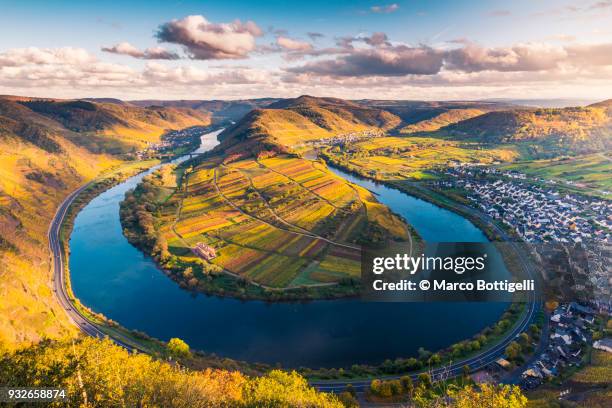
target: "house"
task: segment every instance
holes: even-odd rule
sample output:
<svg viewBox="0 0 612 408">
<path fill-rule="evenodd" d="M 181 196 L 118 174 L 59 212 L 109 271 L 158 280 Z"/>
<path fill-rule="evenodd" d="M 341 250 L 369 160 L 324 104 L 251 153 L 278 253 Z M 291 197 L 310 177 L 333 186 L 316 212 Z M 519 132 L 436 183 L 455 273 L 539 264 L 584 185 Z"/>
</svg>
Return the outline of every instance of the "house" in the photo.
<svg viewBox="0 0 612 408">
<path fill-rule="evenodd" d="M 510 362 L 503 358 L 500 358 L 495 361 L 496 364 L 505 369 L 509 369 L 512 366 Z"/>
<path fill-rule="evenodd" d="M 198 242 L 192 250 L 196 255 L 206 260 L 207 261 L 209 261 L 216 257 L 216 252 L 214 248 L 208 245 L 201 242 Z"/>
<path fill-rule="evenodd" d="M 593 343 L 593 348 L 611 353 L 612 353 L 612 338 L 604 338 Z"/>
</svg>

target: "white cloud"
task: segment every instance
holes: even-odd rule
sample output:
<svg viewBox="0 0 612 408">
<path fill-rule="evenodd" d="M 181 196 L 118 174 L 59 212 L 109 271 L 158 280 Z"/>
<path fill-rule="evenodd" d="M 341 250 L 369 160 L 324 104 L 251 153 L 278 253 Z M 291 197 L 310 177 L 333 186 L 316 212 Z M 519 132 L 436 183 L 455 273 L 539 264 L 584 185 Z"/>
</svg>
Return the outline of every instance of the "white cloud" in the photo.
<svg viewBox="0 0 612 408">
<path fill-rule="evenodd" d="M 0 53 L 0 67 L 13 66 L 19 66 L 31 64 L 34 65 L 51 65 L 66 64 L 84 64 L 92 62 L 96 59 L 85 50 L 80 48 L 66 47 L 52 49 L 46 48 L 29 47 L 25 48 L 10 49 L 4 52 Z"/>
<path fill-rule="evenodd" d="M 280 36 L 276 38 L 276 43 L 282 48 L 286 50 L 293 51 L 308 51 L 313 48 L 311 44 L 307 42 L 293 39 L 284 36 Z"/>
<path fill-rule="evenodd" d="M 184 46 L 190 57 L 194 59 L 233 59 L 246 58 L 250 52 L 254 50 L 256 46 L 255 41 L 256 37 L 262 36 L 263 32 L 254 22 L 250 21 L 243 23 L 239 20 L 229 23 L 222 23 L 218 24 L 210 22 L 202 15 L 191 15 L 179 20 L 173 20 L 160 26 L 156 36 L 161 41 Z"/>
<path fill-rule="evenodd" d="M 161 59 L 170 60 L 179 58 L 178 54 L 169 51 L 161 47 L 153 47 L 141 50 L 127 42 L 122 42 L 110 47 L 102 47 L 102 51 L 122 55 L 126 55 L 140 59 Z"/>
</svg>

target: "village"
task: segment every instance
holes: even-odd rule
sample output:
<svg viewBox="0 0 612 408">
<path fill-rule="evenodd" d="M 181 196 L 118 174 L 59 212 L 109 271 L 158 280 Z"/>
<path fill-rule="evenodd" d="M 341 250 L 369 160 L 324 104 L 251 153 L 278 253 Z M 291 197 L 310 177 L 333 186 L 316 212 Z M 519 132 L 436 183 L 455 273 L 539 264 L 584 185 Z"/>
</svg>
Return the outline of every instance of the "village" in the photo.
<svg viewBox="0 0 612 408">
<path fill-rule="evenodd" d="M 459 165 L 446 170 L 445 174 L 451 178 L 433 183 L 441 188 L 459 188 L 467 191 L 467 198 L 471 203 L 494 219 L 499 220 L 526 242 L 548 242 L 577 243 L 585 241 L 612 242 L 612 203 L 602 199 L 560 192 L 553 187 L 543 187 L 526 181 L 527 176 L 521 173 L 498 170 L 494 168 Z"/>
<path fill-rule="evenodd" d="M 595 326 L 596 311 L 592 308 L 575 302 L 560 305 L 552 312 L 549 319 L 548 338 L 544 339 L 546 345 L 543 350 L 532 357 L 533 361 L 529 365 L 526 370 L 521 373 L 520 386 L 525 389 L 534 389 L 546 381 L 558 376 L 565 370 L 574 367 L 582 367 L 584 355 L 590 345 L 608 352 L 612 352 L 612 348 L 604 346 L 610 343 L 610 339 L 603 339 L 598 342 L 593 343 L 593 330 Z"/>
<path fill-rule="evenodd" d="M 385 132 L 379 129 L 370 129 L 362 131 L 335 135 L 330 138 L 324 138 L 307 142 L 304 144 L 316 148 L 331 146 L 338 146 L 343 147 L 350 144 L 373 138 L 385 136 Z"/>
<path fill-rule="evenodd" d="M 148 143 L 145 148 L 135 153 L 136 159 L 140 160 L 168 157 L 172 155 L 172 151 L 180 148 L 197 147 L 200 137 L 209 128 L 200 126 L 192 127 L 180 130 L 170 131 L 163 135 L 160 141 L 156 143 Z"/>
</svg>

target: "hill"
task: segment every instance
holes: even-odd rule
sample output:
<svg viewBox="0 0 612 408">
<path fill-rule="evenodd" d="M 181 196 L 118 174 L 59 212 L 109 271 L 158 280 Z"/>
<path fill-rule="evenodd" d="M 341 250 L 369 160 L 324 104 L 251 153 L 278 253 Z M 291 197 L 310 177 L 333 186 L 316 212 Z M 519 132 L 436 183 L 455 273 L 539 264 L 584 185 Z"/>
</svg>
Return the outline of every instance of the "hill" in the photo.
<svg viewBox="0 0 612 408">
<path fill-rule="evenodd" d="M 587 153 L 610 149 L 612 145 L 612 113 L 606 101 L 602 103 L 583 107 L 540 109 L 523 109 L 519 110 L 490 112 L 443 127 L 437 134 L 459 140 L 472 140 L 492 144 L 523 143 L 533 147 L 534 153 L 541 156 L 553 156 L 563 154 Z"/>
<path fill-rule="evenodd" d="M 20 116 L 12 118 L 25 123 L 45 121 L 48 129 L 38 129 L 44 133 L 59 133 L 94 153 L 106 152 L 116 154 L 124 153 L 142 148 L 149 142 L 157 141 L 162 134 L 169 130 L 210 123 L 210 115 L 187 108 L 148 107 L 142 108 L 125 104 L 92 102 L 84 100 L 68 100 L 64 101 L 40 100 L 24 100 L 16 102 L 30 111 L 19 110 Z M 7 105 L 16 103 L 12 101 L 0 100 L 0 104 Z M 16 111 L 15 105 L 3 108 Z"/>
<path fill-rule="evenodd" d="M 212 119 L 216 122 L 227 121 L 237 121 L 253 109 L 264 108 L 280 99 L 275 98 L 261 98 L 257 99 L 233 100 L 135 100 L 127 102 L 133 105 L 142 107 L 157 106 L 184 108 L 194 109 L 211 115 Z"/>
<path fill-rule="evenodd" d="M 367 107 L 353 102 L 332 98 L 317 98 L 309 96 L 302 96 L 298 98 L 282 100 L 272 104 L 265 109 L 259 109 L 252 111 L 237 123 L 223 132 L 219 137 L 222 142 L 219 148 L 229 151 L 251 149 L 256 145 L 260 148 L 269 149 L 290 147 L 305 142 L 344 134 L 360 132 L 377 132 L 381 130 L 388 130 L 396 127 L 401 123 L 401 119 L 395 115 L 381 109 Z"/>
<path fill-rule="evenodd" d="M 467 111 L 476 110 L 486 112 L 505 110 L 512 110 L 520 108 L 520 107 L 511 103 L 490 101 L 413 101 L 391 100 L 360 100 L 356 102 L 364 106 L 374 108 L 383 109 L 400 117 L 403 122 L 403 126 L 415 124 L 432 119 L 447 112 L 456 111 Z"/>
<path fill-rule="evenodd" d="M 435 131 L 443 127 L 468 119 L 481 115 L 486 112 L 478 109 L 451 109 L 442 112 L 429 119 L 422 120 L 404 127 L 400 129 L 400 133 L 405 134 L 410 134 L 414 133 Z"/>
<path fill-rule="evenodd" d="M 45 100 L 20 97 L 2 97 L 0 101 L 0 299 L 0 349 L 22 343 L 36 342 L 43 337 L 59 337 L 74 330 L 53 296 L 48 245 L 46 235 L 49 223 L 58 205 L 71 191 L 105 171 L 122 164 L 125 152 L 137 149 L 148 141 L 156 141 L 167 129 L 209 124 L 208 116 L 195 111 L 160 108 L 147 109 L 83 101 Z"/>
</svg>

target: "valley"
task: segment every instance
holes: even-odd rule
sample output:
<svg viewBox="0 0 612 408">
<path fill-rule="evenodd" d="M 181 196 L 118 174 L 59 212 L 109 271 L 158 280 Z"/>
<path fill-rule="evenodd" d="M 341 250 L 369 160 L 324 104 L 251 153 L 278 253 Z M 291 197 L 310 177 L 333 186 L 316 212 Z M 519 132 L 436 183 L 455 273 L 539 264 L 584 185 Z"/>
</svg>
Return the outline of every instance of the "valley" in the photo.
<svg viewBox="0 0 612 408">
<path fill-rule="evenodd" d="M 223 332 L 223 321 L 230 319 L 243 328 L 247 320 L 260 321 L 270 318 L 285 322 L 295 313 L 295 305 L 281 301 L 354 297 L 360 294 L 360 247 L 398 241 L 409 242 L 413 251 L 423 251 L 423 240 L 487 240 L 477 225 L 491 236 L 506 236 L 491 220 L 467 213 L 472 222 L 442 208 L 454 209 L 455 203 L 465 204 L 465 198 L 438 190 L 454 170 L 463 168 L 496 169 L 539 175 L 542 183 L 559 183 L 578 194 L 606 193 L 605 177 L 596 176 L 607 171 L 607 158 L 597 153 L 583 153 L 591 142 L 563 145 L 570 157 L 533 160 L 533 146 L 544 146 L 549 140 L 511 138 L 497 142 L 485 139 L 450 136 L 449 128 L 488 114 L 476 109 L 426 115 L 412 124 L 405 122 L 406 110 L 394 113 L 379 108 L 380 104 L 369 102 L 373 107 L 331 98 L 302 97 L 291 100 L 272 101 L 222 130 L 211 132 L 220 144 L 210 143 L 208 152 L 165 165 L 118 185 L 86 205 L 76 218 L 70 260 L 72 290 L 88 316 L 107 333 L 136 345 L 144 341 L 156 353 L 164 353 L 163 344 L 148 335 L 167 340 L 169 332 L 187 339 L 198 348 L 249 361 L 284 361 L 288 366 L 314 363 L 333 368 L 301 372 L 314 378 L 335 380 L 316 384 L 323 389 L 337 389 L 339 382 L 387 372 L 379 365 L 383 358 L 414 355 L 419 344 L 430 344 L 438 359 L 448 359 L 457 344 L 469 342 L 495 327 L 495 334 L 463 356 L 475 355 L 472 366 L 485 367 L 491 362 L 481 356 L 497 357 L 511 341 L 510 336 L 524 331 L 538 313 L 533 302 L 528 311 L 473 308 L 468 304 L 443 311 L 448 320 L 472 314 L 473 318 L 447 341 L 435 345 L 430 336 L 437 328 L 421 322 L 422 336 L 410 344 L 396 344 L 383 355 L 373 349 L 358 351 L 364 345 L 330 338 L 313 348 L 295 340 L 304 325 L 283 323 L 287 353 L 280 353 L 271 337 L 275 324 L 260 324 L 249 329 L 263 340 L 256 349 L 240 352 L 241 343 L 226 343 L 240 333 L 224 333 L 217 342 L 194 335 L 192 324 L 177 316 L 194 307 L 201 312 L 224 309 L 220 316 L 195 320 Z M 134 160 L 185 152 L 208 123 L 209 115 L 195 112 L 189 129 L 173 133 L 166 131 L 124 144 L 120 136 L 112 145 L 84 143 L 78 152 L 109 161 L 105 166 L 90 170 L 90 179 L 105 172 L 118 172 L 114 184 L 131 175 L 127 169 L 140 163 Z M 348 299 L 300 305 L 299 313 L 310 328 L 353 327 L 358 320 L 386 313 L 391 320 L 381 319 L 376 326 L 378 335 L 406 338 L 387 323 L 401 314 L 428 316 L 433 312 L 419 304 L 377 308 Z M 122 242 L 123 262 L 113 256 L 93 267 L 88 260 L 103 255 L 105 246 L 116 250 L 121 234 L 153 259 L 140 274 L 142 253 Z M 63 125 L 51 141 L 59 141 L 58 155 L 65 155 L 64 131 L 69 144 L 80 142 L 90 130 Z M 147 310 L 157 314 L 162 306 L 169 315 L 155 324 L 138 319 L 128 310 Z M 334 167 L 416 194 L 442 206 L 437 206 L 367 180 L 354 178 Z M 188 300 L 197 292 L 252 301 L 220 304 L 216 298 Z M 200 356 L 195 363 L 222 367 L 243 364 Z M 104 227 L 96 220 L 102 208 L 115 221 Z M 571 174 L 561 167 L 564 160 L 579 165 L 579 173 Z M 54 118 L 57 101 L 51 107 L 29 106 Z M 30 139 L 25 143 L 38 143 L 41 149 L 56 149 L 45 139 Z M 365 362 L 340 374 L 336 368 L 352 361 Z M 399 368 L 407 360 L 399 358 L 392 374 L 415 371 Z M 513 322 L 497 329 L 496 323 L 502 314 Z M 87 105 L 61 103 L 61 109 L 80 109 Z M 52 172 L 26 178 L 39 183 Z M 345 352 L 333 358 L 321 348 Z M 350 380 L 365 390 L 369 380 Z M 99 229 L 79 233 L 85 225 Z M 272 301 L 273 309 L 260 302 L 256 300 Z M 302 349 L 302 359 L 290 357 Z M 100 137 L 113 140 L 112 132 Z M 138 331 L 126 330 L 113 321 Z M 168 276 L 158 274 L 160 265 Z M 145 299 L 156 300 L 156 308 Z"/>
</svg>

